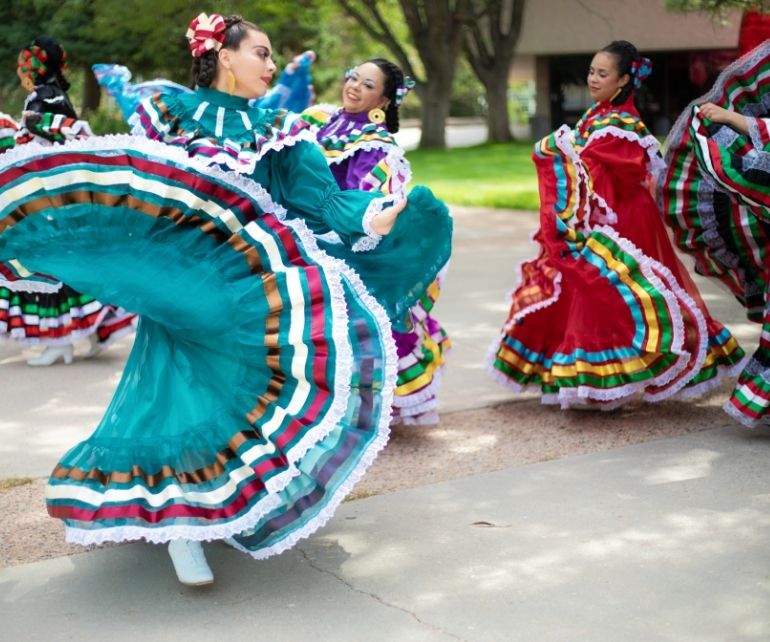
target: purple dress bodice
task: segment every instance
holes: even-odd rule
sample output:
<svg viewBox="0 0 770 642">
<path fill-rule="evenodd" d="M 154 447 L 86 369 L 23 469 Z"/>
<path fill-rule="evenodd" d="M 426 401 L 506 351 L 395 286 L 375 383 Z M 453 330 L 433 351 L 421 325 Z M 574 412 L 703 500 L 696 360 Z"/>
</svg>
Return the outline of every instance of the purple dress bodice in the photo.
<svg viewBox="0 0 770 642">
<path fill-rule="evenodd" d="M 387 154 L 388 150 L 383 148 L 382 143 L 376 148 L 367 149 L 367 143 L 363 141 L 356 152 L 340 161 L 331 164 L 330 168 L 335 179 L 341 189 L 367 189 L 362 180 Z M 350 113 L 340 109 L 330 118 L 329 122 L 317 131 L 317 141 L 338 139 L 348 140 L 365 125 L 370 123 L 367 112 L 355 113 Z"/>
</svg>

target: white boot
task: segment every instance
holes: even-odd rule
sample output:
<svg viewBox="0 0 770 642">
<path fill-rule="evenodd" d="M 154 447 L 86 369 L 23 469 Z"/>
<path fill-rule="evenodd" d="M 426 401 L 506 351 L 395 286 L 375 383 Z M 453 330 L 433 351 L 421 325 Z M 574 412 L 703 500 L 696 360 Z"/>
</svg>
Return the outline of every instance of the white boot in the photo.
<svg viewBox="0 0 770 642">
<path fill-rule="evenodd" d="M 70 343 L 66 345 L 52 346 L 47 346 L 41 354 L 28 360 L 27 364 L 31 366 L 49 366 L 53 364 L 61 358 L 66 365 L 70 365 L 73 360 L 73 347 Z"/>
<path fill-rule="evenodd" d="M 207 563 L 201 542 L 184 539 L 177 539 L 169 542 L 168 549 L 175 571 L 180 582 L 188 586 L 201 586 L 213 583 L 213 574 Z"/>
<path fill-rule="evenodd" d="M 99 354 L 102 350 L 102 346 L 99 341 L 98 334 L 95 332 L 87 336 L 90 346 L 88 351 L 84 354 L 84 358 L 89 359 Z"/>
</svg>

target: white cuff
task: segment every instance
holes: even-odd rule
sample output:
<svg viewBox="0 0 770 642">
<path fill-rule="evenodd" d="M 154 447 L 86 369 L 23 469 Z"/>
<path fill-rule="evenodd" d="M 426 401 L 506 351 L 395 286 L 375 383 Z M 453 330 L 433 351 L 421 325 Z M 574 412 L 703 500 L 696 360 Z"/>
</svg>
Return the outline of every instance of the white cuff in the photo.
<svg viewBox="0 0 770 642">
<path fill-rule="evenodd" d="M 394 200 L 392 196 L 383 196 L 372 200 L 363 216 L 362 223 L 363 230 L 366 235 L 358 240 L 353 244 L 352 249 L 355 252 L 369 251 L 377 247 L 383 236 L 374 231 L 371 226 L 371 222 L 374 217 L 382 212 L 383 208 Z"/>
</svg>

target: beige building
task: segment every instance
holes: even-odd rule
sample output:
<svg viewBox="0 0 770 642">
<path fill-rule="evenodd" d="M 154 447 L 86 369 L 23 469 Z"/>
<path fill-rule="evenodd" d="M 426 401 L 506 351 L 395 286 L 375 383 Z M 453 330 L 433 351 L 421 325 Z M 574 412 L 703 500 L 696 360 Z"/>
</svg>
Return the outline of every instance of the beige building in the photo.
<svg viewBox="0 0 770 642">
<path fill-rule="evenodd" d="M 702 13 L 671 13 L 665 9 L 664 0 L 528 0 L 511 80 L 534 80 L 536 111 L 531 123 L 533 136 L 538 137 L 564 122 L 573 123 L 591 102 L 585 87 L 585 75 L 593 53 L 613 40 L 624 39 L 633 42 L 641 52 L 652 60 L 653 71 L 638 99 L 640 110 L 649 127 L 657 134 L 665 134 L 673 119 L 691 100 L 705 92 L 723 67 L 737 57 L 742 17 L 741 12 L 731 12 L 723 24 Z"/>
</svg>

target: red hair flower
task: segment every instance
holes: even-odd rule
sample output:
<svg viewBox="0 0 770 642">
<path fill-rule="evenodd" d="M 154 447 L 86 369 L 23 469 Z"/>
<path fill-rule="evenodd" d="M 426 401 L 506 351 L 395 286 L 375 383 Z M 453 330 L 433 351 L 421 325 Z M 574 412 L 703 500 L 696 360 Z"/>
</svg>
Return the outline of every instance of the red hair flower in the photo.
<svg viewBox="0 0 770 642">
<path fill-rule="evenodd" d="M 202 12 L 191 22 L 186 33 L 192 55 L 196 58 L 199 57 L 208 51 L 219 51 L 225 39 L 226 24 L 224 18 L 219 14 L 214 14 L 208 15 Z"/>
<path fill-rule="evenodd" d="M 38 78 L 47 74 L 47 68 L 45 63 L 47 59 L 47 52 L 36 44 L 29 48 L 22 50 L 19 55 L 17 65 L 18 71 L 25 89 L 28 91 L 32 91 L 37 83 Z"/>
</svg>

